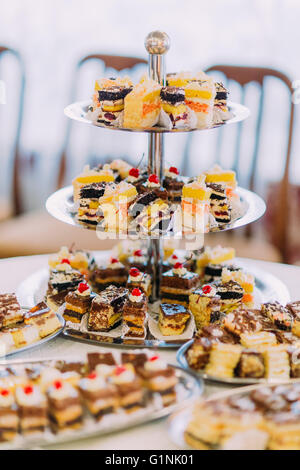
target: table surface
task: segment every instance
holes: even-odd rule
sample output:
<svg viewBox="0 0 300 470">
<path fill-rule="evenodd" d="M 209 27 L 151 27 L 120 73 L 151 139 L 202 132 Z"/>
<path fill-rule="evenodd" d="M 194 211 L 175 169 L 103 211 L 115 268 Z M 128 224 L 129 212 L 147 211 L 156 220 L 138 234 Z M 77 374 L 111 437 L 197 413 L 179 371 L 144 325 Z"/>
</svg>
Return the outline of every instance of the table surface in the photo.
<svg viewBox="0 0 300 470">
<path fill-rule="evenodd" d="M 85 450 L 90 449 L 121 450 L 147 449 L 152 450 L 164 450 L 177 449 L 168 437 L 166 420 L 161 420 L 115 434 L 102 437 L 97 437 L 56 446 L 52 446 L 53 449 L 76 449 Z M 1 282 L 0 293 L 14 292 L 22 281 L 36 271 L 47 266 L 48 255 L 41 255 L 0 260 L 0 276 Z M 56 357 L 71 357 L 79 354 L 102 349 L 106 351 L 113 351 L 108 347 L 102 348 L 58 337 L 54 340 L 47 343 L 41 347 L 18 354 L 13 358 L 20 359 L 26 359 Z M 251 264 L 272 274 L 284 282 L 288 288 L 292 300 L 299 300 L 300 267 L 262 261 L 246 260 Z M 160 351 L 161 356 L 170 363 L 176 363 L 176 351 Z M 206 396 L 226 388 L 218 386 L 207 384 L 204 391 Z"/>
</svg>

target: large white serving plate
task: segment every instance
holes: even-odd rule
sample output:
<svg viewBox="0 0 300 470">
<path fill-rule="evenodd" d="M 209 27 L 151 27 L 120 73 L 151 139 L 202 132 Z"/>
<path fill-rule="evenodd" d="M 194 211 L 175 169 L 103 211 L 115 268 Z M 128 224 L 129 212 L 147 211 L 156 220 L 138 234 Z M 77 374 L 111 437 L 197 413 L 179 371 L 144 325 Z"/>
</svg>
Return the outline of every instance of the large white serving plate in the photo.
<svg viewBox="0 0 300 470">
<path fill-rule="evenodd" d="M 105 232 L 98 231 L 96 226 L 89 226 L 80 224 L 76 218 L 76 212 L 73 200 L 73 186 L 68 186 L 57 191 L 50 196 L 46 202 L 46 208 L 50 215 L 59 220 L 70 225 L 88 229 L 97 230 L 98 238 L 106 237 L 110 235 Z M 243 215 L 228 224 L 220 225 L 211 229 L 212 232 L 220 232 L 238 228 L 251 223 L 259 219 L 265 213 L 266 207 L 265 203 L 262 198 L 253 192 L 240 187 L 238 187 L 237 192 L 240 197 L 243 209 Z M 163 238 L 169 238 L 173 237 L 179 240 L 183 235 L 180 233 L 173 234 L 167 231 Z"/>
<path fill-rule="evenodd" d="M 65 115 L 71 119 L 98 127 L 117 131 L 115 130 L 130 132 L 144 132 L 167 133 L 177 133 L 188 132 L 211 129 L 221 127 L 225 125 L 231 124 L 245 120 L 250 114 L 250 110 L 246 107 L 238 103 L 228 102 L 228 107 L 233 115 L 232 118 L 220 124 L 214 124 L 213 126 L 205 128 L 193 128 L 171 129 L 156 126 L 149 128 L 139 128 L 133 129 L 129 128 L 108 126 L 102 123 L 93 122 L 87 118 L 87 112 L 91 103 L 90 99 L 85 101 L 76 102 L 67 106 L 64 110 Z"/>
<path fill-rule="evenodd" d="M 104 346 L 150 348 L 167 348 L 178 349 L 188 340 L 185 339 L 173 341 L 171 336 L 164 341 L 153 338 L 149 333 L 146 339 L 123 339 L 120 337 L 115 337 L 104 335 L 100 333 L 96 335 L 82 332 L 75 328 L 70 327 L 69 322 L 64 329 L 62 334 L 68 338 L 99 346 Z M 265 302 L 276 300 L 283 304 L 285 304 L 290 301 L 289 293 L 285 285 L 278 279 L 272 275 L 253 267 L 253 263 L 249 264 L 246 259 L 235 258 L 235 264 L 254 274 L 255 280 L 255 287 L 254 291 L 255 305 L 257 306 Z M 19 301 L 22 305 L 33 306 L 43 300 L 46 292 L 49 274 L 49 269 L 46 267 L 34 273 L 22 282 L 19 286 L 17 292 L 17 296 Z M 102 263 L 108 260 L 111 252 L 110 251 L 94 252 L 97 262 Z"/>
</svg>

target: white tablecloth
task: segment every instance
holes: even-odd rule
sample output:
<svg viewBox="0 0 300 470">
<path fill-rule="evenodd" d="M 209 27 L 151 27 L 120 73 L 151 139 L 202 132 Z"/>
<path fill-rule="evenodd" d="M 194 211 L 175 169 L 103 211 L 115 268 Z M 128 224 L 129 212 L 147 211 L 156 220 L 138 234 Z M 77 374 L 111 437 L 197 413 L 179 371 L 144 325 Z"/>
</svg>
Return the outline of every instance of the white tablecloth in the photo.
<svg viewBox="0 0 300 470">
<path fill-rule="evenodd" d="M 100 438 L 94 438 L 70 443 L 54 447 L 57 449 L 95 449 L 118 450 L 147 449 L 160 450 L 177 449 L 168 437 L 167 429 L 165 420 L 161 420 L 156 422 L 134 428 L 130 430 L 116 434 Z M 22 281 L 31 274 L 47 265 L 48 256 L 40 256 L 24 257 L 0 260 L 0 293 L 14 292 Z M 64 358 L 99 349 L 94 346 L 65 339 L 59 337 L 41 347 L 14 356 L 16 359 L 58 357 Z M 258 268 L 263 269 L 274 275 L 284 282 L 289 290 L 292 300 L 299 300 L 300 296 L 300 267 L 260 261 L 247 260 Z M 163 358 L 171 363 L 176 363 L 175 355 L 176 351 L 160 351 L 160 354 Z M 210 394 L 216 391 L 220 391 L 220 387 L 211 386 L 207 386 L 205 390 L 205 394 Z M 104 347 L 106 352 L 112 349 Z"/>
</svg>

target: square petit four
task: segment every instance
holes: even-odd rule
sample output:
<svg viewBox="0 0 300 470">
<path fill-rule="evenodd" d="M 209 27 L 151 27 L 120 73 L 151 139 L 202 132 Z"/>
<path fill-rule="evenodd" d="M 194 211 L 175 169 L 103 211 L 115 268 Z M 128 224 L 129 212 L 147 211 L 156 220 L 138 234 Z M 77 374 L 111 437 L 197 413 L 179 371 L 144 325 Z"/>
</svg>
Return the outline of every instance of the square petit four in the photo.
<svg viewBox="0 0 300 470">
<path fill-rule="evenodd" d="M 178 169 L 176 167 L 172 166 L 168 169 L 165 169 L 165 176 L 164 180 L 163 185 L 166 189 L 168 193 L 168 197 L 170 202 L 175 203 L 180 203 L 181 201 L 182 193 L 182 189 L 184 185 L 184 181 L 180 178 Z"/>
<path fill-rule="evenodd" d="M 176 263 L 172 269 L 164 273 L 163 273 L 161 281 L 161 297 L 163 303 L 176 303 L 181 304 L 187 307 L 189 304 L 189 297 L 196 289 L 200 283 L 200 279 L 198 274 L 190 272 L 180 263 Z"/>
<path fill-rule="evenodd" d="M 210 201 L 209 199 L 211 190 L 206 186 L 203 175 L 196 180 L 184 185 L 182 191 L 182 203 L 181 201 L 183 230 L 187 232 L 202 233 L 207 233 L 209 230 L 209 217 Z"/>
<path fill-rule="evenodd" d="M 90 288 L 88 284 L 84 283 L 80 283 L 76 291 L 68 293 L 65 299 L 65 306 L 63 315 L 66 321 L 70 321 L 74 323 L 80 323 L 84 315 L 89 312 L 92 302 L 93 296 Z"/>
<path fill-rule="evenodd" d="M 135 186 L 138 192 L 139 193 L 140 193 L 142 189 L 142 185 L 147 179 L 147 169 L 134 168 L 130 168 L 128 175 L 126 178 L 126 182 L 127 182 Z"/>
<path fill-rule="evenodd" d="M 176 401 L 176 386 L 178 382 L 178 379 L 176 375 L 175 369 L 167 365 L 159 356 L 156 355 L 149 358 L 143 365 L 144 366 L 138 368 L 138 373 L 143 380 L 145 387 L 150 390 L 151 393 L 157 393 L 161 396 L 164 406 L 169 406 Z"/>
<path fill-rule="evenodd" d="M 230 223 L 231 219 L 231 210 L 226 194 L 226 187 L 220 184 L 212 183 L 208 183 L 207 186 L 211 190 L 210 199 L 210 207 L 212 214 L 217 222 L 220 224 L 226 224 Z"/>
<path fill-rule="evenodd" d="M 95 226 L 98 224 L 99 220 L 98 211 L 100 203 L 99 204 L 99 199 L 104 195 L 106 187 L 106 183 L 93 183 L 82 187 L 80 191 L 79 202 L 79 206 L 77 216 L 78 222 L 84 224 Z"/>
<path fill-rule="evenodd" d="M 242 301 L 244 296 L 244 290 L 238 282 L 232 281 L 231 281 L 217 285 L 217 293 L 220 297 L 221 301 L 221 311 L 227 313 L 238 308 L 242 305 Z"/>
<path fill-rule="evenodd" d="M 124 122 L 123 124 L 125 128 L 144 128 L 151 127 L 157 124 L 161 108 L 160 97 L 161 86 L 153 80 L 149 79 L 145 79 L 133 87 L 133 90 L 126 96 L 124 101 L 125 105 L 124 112 Z"/>
<path fill-rule="evenodd" d="M 105 266 L 96 266 L 91 274 L 90 279 L 94 289 L 96 292 L 100 292 L 104 290 L 111 285 L 119 287 L 126 287 L 127 277 L 127 270 L 125 266 L 120 262 L 118 258 L 112 257 L 109 263 Z"/>
<path fill-rule="evenodd" d="M 151 294 L 152 290 L 151 277 L 149 274 L 141 272 L 138 268 L 134 267 L 130 269 L 127 283 L 127 287 L 130 291 L 131 290 L 135 288 L 139 288 L 148 298 Z"/>
<path fill-rule="evenodd" d="M 226 283 L 230 281 L 234 281 L 238 283 L 244 290 L 244 294 L 242 302 L 247 308 L 252 308 L 254 304 L 254 297 L 253 293 L 254 291 L 255 279 L 253 275 L 249 273 L 244 272 L 241 268 L 236 268 L 233 266 L 227 266 L 229 267 L 224 266 L 222 273 L 222 278 L 221 276 L 222 283 Z"/>
<path fill-rule="evenodd" d="M 24 386 L 20 386 L 16 388 L 16 402 L 18 407 L 20 422 L 20 427 L 23 434 L 26 434 L 36 432 L 41 432 L 45 430 L 48 424 L 47 401 L 45 395 L 43 394 L 38 386 L 29 384 Z"/>
<path fill-rule="evenodd" d="M 73 185 L 73 193 L 74 201 L 77 202 L 80 198 L 80 192 L 83 187 L 92 185 L 93 184 L 99 184 L 100 188 L 103 183 L 115 182 L 115 177 L 112 171 L 108 169 L 103 169 L 102 165 L 92 168 L 88 165 L 86 165 L 83 170 L 82 173 L 75 178 L 72 183 Z"/>
<path fill-rule="evenodd" d="M 61 380 L 55 380 L 47 390 L 47 394 L 49 406 L 49 412 L 51 423 L 55 432 L 66 429 L 76 429 L 80 427 L 82 423 L 83 411 L 80 396 L 78 390 L 70 384 Z"/>
<path fill-rule="evenodd" d="M 88 329 L 92 331 L 108 331 L 117 326 L 122 320 L 123 308 L 128 294 L 128 290 L 122 287 L 110 286 L 99 294 L 94 297 L 89 315 L 88 324 Z"/>
<path fill-rule="evenodd" d="M 245 378 L 264 378 L 265 370 L 263 354 L 255 350 L 248 349 L 250 350 L 244 350 L 241 355 L 239 362 L 237 366 L 237 373 L 238 377 Z"/>
<path fill-rule="evenodd" d="M 77 289 L 78 285 L 82 282 L 84 282 L 84 276 L 78 271 L 73 269 L 70 265 L 70 261 L 67 259 L 65 259 L 54 269 L 50 271 L 50 276 L 48 284 L 47 297 L 47 303 L 50 308 L 55 311 L 65 302 L 65 298 L 68 293 Z"/>
<path fill-rule="evenodd" d="M 0 328 L 9 327 L 23 321 L 24 313 L 17 299 L 15 294 L 0 294 Z"/>
<path fill-rule="evenodd" d="M 125 303 L 123 311 L 123 319 L 124 337 L 144 338 L 146 335 L 146 324 L 147 314 L 148 300 L 145 294 L 138 288 L 134 288 L 130 293 L 128 298 Z"/>
<path fill-rule="evenodd" d="M 197 329 L 199 329 L 206 325 L 207 325 L 216 321 L 220 318 L 220 308 L 221 306 L 220 297 L 217 293 L 217 288 L 213 285 L 205 285 L 200 288 L 194 291 L 189 297 L 189 309 L 194 317 Z"/>
<path fill-rule="evenodd" d="M 135 411 L 146 405 L 146 399 L 145 390 L 142 386 L 142 383 L 140 379 L 136 374 L 133 365 L 129 364 L 124 364 L 124 365 L 116 367 L 113 373 L 109 378 L 109 383 L 115 386 L 117 390 L 119 406 L 127 412 Z"/>
<path fill-rule="evenodd" d="M 240 337 L 243 334 L 251 334 L 259 332 L 262 328 L 262 325 L 259 320 L 256 316 L 255 312 L 250 310 L 238 310 L 228 313 L 224 318 L 224 326 L 227 330 L 236 335 Z"/>
<path fill-rule="evenodd" d="M 16 404 L 14 395 L 11 389 L 2 387 L 0 383 L 0 442 L 11 441 L 16 437 L 18 431 L 19 425 L 18 409 Z"/>
<path fill-rule="evenodd" d="M 62 326 L 60 321 L 57 315 L 53 312 L 51 310 L 43 301 L 25 314 L 24 321 L 25 325 L 30 325 L 35 326 L 38 330 L 40 338 L 43 338 L 53 333 L 58 330 Z"/>
<path fill-rule="evenodd" d="M 191 313 L 187 309 L 185 306 L 178 304 L 165 303 L 161 303 L 160 306 L 158 325 L 160 331 L 164 336 L 181 335 L 184 331 L 191 317 Z"/>
<path fill-rule="evenodd" d="M 118 405 L 118 394 L 116 388 L 111 384 L 107 383 L 104 377 L 99 375 L 94 371 L 87 376 L 81 379 L 79 383 L 79 389 L 85 405 L 91 414 L 99 421 L 103 416 L 114 412 Z"/>
<path fill-rule="evenodd" d="M 147 257 L 145 252 L 141 249 L 138 249 L 133 251 L 132 255 L 128 257 L 126 264 L 128 266 L 129 270 L 134 267 L 138 269 L 142 272 L 146 272 L 151 273 L 151 266 L 148 266 Z"/>
</svg>

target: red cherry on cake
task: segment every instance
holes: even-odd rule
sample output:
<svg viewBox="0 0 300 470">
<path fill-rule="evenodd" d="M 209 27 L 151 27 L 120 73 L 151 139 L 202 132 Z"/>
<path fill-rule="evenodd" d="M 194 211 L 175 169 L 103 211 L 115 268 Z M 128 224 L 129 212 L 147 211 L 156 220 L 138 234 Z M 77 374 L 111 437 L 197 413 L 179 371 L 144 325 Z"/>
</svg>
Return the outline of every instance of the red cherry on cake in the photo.
<svg viewBox="0 0 300 470">
<path fill-rule="evenodd" d="M 129 175 L 133 177 L 138 178 L 139 176 L 140 171 L 139 170 L 138 168 L 131 168 L 129 172 Z"/>
<path fill-rule="evenodd" d="M 81 293 L 82 293 L 88 290 L 89 288 L 88 284 L 84 283 L 80 283 L 78 287 L 78 291 Z"/>
<path fill-rule="evenodd" d="M 10 393 L 10 391 L 6 389 L 2 389 L 4 390 L 1 390 L 0 395 L 4 397 L 9 395 Z"/>
<path fill-rule="evenodd" d="M 173 256 L 172 254 L 172 259 L 175 260 L 179 259 L 178 258 L 178 256 L 174 254 Z"/>
<path fill-rule="evenodd" d="M 142 295 L 142 293 L 140 289 L 136 288 L 132 290 L 131 294 L 136 297 L 138 297 Z"/>
<path fill-rule="evenodd" d="M 119 262 L 120 261 L 116 258 L 111 258 L 111 264 L 115 264 Z"/>
<path fill-rule="evenodd" d="M 174 266 L 175 269 L 182 269 L 183 268 L 183 264 L 179 262 L 177 262 Z"/>
<path fill-rule="evenodd" d="M 120 366 L 116 367 L 116 368 L 114 372 L 115 375 L 118 376 L 125 372 L 126 370 L 127 369 L 123 366 Z"/>
<path fill-rule="evenodd" d="M 131 277 L 137 277 L 141 274 L 139 270 L 140 269 L 135 268 L 131 268 L 129 273 Z"/>
<path fill-rule="evenodd" d="M 59 390 L 60 389 L 64 386 L 63 385 L 61 381 L 55 381 L 53 385 L 54 385 L 55 389 Z"/>
<path fill-rule="evenodd" d="M 64 264 L 69 264 L 70 266 L 70 260 L 66 258 L 64 259 L 62 259 L 61 263 Z"/>
<path fill-rule="evenodd" d="M 27 395 L 29 395 L 33 393 L 33 387 L 31 386 L 25 386 L 24 389 L 24 393 Z"/>
<path fill-rule="evenodd" d="M 88 378 L 92 380 L 96 379 L 97 375 L 96 373 L 90 373 L 88 376 Z"/>
<path fill-rule="evenodd" d="M 152 362 L 153 362 L 159 359 L 159 356 L 157 355 L 152 357 L 148 360 Z"/>
<path fill-rule="evenodd" d="M 205 286 L 204 287 L 203 285 L 202 290 L 204 294 L 208 294 L 212 291 L 212 287 L 208 285 Z"/>
<path fill-rule="evenodd" d="M 153 174 L 151 175 L 150 175 L 148 180 L 150 183 L 159 184 L 159 180 L 157 176 L 158 175 Z"/>
<path fill-rule="evenodd" d="M 172 166 L 169 168 L 169 172 L 171 173 L 175 173 L 173 174 L 179 175 L 179 172 L 177 168 Z"/>
<path fill-rule="evenodd" d="M 139 250 L 134 251 L 133 255 L 138 257 L 142 257 L 143 253 L 142 254 L 142 250 L 139 249 Z"/>
</svg>

